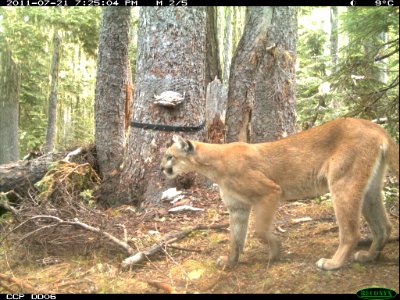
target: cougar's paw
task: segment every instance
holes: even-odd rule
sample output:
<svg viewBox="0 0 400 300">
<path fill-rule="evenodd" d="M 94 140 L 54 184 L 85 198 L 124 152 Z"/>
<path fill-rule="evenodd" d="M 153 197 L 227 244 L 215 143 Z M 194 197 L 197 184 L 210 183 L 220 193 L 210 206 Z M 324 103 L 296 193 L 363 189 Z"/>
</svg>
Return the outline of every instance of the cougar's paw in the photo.
<svg viewBox="0 0 400 300">
<path fill-rule="evenodd" d="M 319 269 L 328 271 L 331 270 L 335 270 L 340 268 L 341 266 L 341 265 L 335 262 L 331 259 L 321 258 L 316 264 Z"/>
<path fill-rule="evenodd" d="M 277 261 L 280 259 L 281 249 L 281 244 L 279 240 L 275 240 L 275 241 L 272 242 L 271 240 L 269 243 L 270 244 L 269 251 L 269 259 L 272 261 Z"/>
<path fill-rule="evenodd" d="M 354 259 L 358 262 L 364 263 L 373 261 L 374 260 L 379 256 L 379 252 L 375 252 L 377 253 L 375 255 L 371 255 L 371 253 L 367 251 L 363 250 L 359 250 L 361 251 L 356 252 L 354 256 Z"/>
<path fill-rule="evenodd" d="M 223 270 L 228 270 L 233 268 L 234 266 L 235 268 L 236 263 L 230 263 L 228 257 L 226 256 L 221 256 L 217 259 L 216 263 L 217 267 Z"/>
</svg>

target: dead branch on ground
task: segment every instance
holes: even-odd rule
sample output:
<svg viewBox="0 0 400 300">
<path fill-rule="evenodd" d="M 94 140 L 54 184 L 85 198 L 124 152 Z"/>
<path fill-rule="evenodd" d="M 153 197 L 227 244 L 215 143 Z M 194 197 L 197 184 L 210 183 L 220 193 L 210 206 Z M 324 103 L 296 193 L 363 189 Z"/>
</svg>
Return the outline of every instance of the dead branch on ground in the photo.
<svg viewBox="0 0 400 300">
<path fill-rule="evenodd" d="M 121 263 L 121 267 L 124 269 L 131 266 L 138 264 L 142 262 L 147 258 L 161 251 L 164 247 L 168 245 L 184 238 L 188 235 L 194 231 L 199 230 L 212 230 L 225 229 L 229 227 L 229 224 L 219 224 L 207 226 L 199 224 L 187 230 L 181 231 L 177 233 L 170 234 L 161 239 L 161 241 L 152 245 L 152 246 L 127 258 Z"/>
<path fill-rule="evenodd" d="M 22 281 L 22 280 L 15 277 L 8 276 L 4 274 L 0 273 L 0 286 L 1 286 L 9 292 L 12 293 L 21 292 L 26 293 L 35 294 L 38 292 L 31 285 Z M 21 290 L 14 290 L 11 286 L 13 285 L 17 285 Z M 7 283 L 9 284 L 5 284 L 5 282 Z"/>
<path fill-rule="evenodd" d="M 173 286 L 171 286 L 168 284 L 161 282 L 148 281 L 147 283 L 151 286 L 155 287 L 155 288 L 163 290 L 170 294 L 176 294 L 177 292 Z"/>
</svg>

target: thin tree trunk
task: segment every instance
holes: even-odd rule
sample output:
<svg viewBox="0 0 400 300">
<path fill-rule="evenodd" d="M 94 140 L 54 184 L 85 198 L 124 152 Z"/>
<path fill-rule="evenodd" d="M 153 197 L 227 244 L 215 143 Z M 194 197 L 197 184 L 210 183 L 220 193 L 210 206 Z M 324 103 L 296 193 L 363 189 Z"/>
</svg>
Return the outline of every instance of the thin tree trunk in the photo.
<svg viewBox="0 0 400 300">
<path fill-rule="evenodd" d="M 330 44 L 330 52 L 334 69 L 338 62 L 338 7 L 336 6 L 331 6 L 330 9 L 330 21 L 331 25 Z"/>
<path fill-rule="evenodd" d="M 206 7 L 188 7 L 184 9 L 173 7 L 143 7 L 140 11 L 139 21 L 135 95 L 133 111 L 133 120 L 138 123 L 163 124 L 179 126 L 197 126 L 205 121 L 205 94 L 207 15 Z M 128 150 L 124 162 L 124 169 L 121 175 L 119 189 L 115 196 L 109 198 L 108 204 L 112 205 L 124 203 L 137 204 L 145 200 L 152 201 L 159 201 L 162 190 L 169 184 L 160 171 L 159 164 L 166 148 L 169 144 L 173 133 L 154 129 L 147 129 L 132 127 L 128 141 Z M 165 91 L 174 91 L 184 95 L 184 102 L 174 109 L 153 105 L 155 95 L 159 95 Z M 203 129 L 193 133 L 185 133 L 186 137 L 202 141 L 205 134 Z M 190 177 L 186 177 L 187 185 L 191 183 Z"/>
<path fill-rule="evenodd" d="M 54 138 L 56 127 L 57 98 L 58 88 L 58 79 L 60 58 L 61 46 L 61 39 L 56 29 L 53 36 L 53 53 L 51 69 L 51 86 L 49 99 L 48 104 L 48 122 L 46 139 L 45 150 L 46 153 L 53 151 L 54 145 Z"/>
<path fill-rule="evenodd" d="M 386 39 L 384 31 L 372 37 L 363 41 L 364 55 L 364 59 L 371 63 L 365 71 L 365 76 L 368 81 L 376 81 L 372 84 L 386 84 L 387 79 L 385 66 L 386 64 L 384 60 L 381 60 L 375 63 L 375 59 L 379 54 L 382 48 L 378 47 L 375 43 L 385 44 Z M 377 110 L 376 95 L 377 94 L 364 92 L 359 95 L 363 104 L 363 115 L 368 118 L 372 119 L 376 118 L 385 117 L 385 115 L 376 115 Z"/>
<path fill-rule="evenodd" d="M 0 164 L 5 163 L 19 159 L 18 138 L 18 129 L 19 107 L 18 99 L 19 93 L 20 78 L 19 69 L 12 59 L 11 53 L 6 46 L 5 41 L 0 40 L 0 86 Z"/>
<path fill-rule="evenodd" d="M 256 73 L 267 48 L 267 32 L 272 20 L 272 10 L 268 7 L 249 7 L 243 34 L 234 55 L 230 69 L 229 84 L 226 119 L 226 142 L 243 141 L 248 141 L 249 127 L 253 104 Z"/>
<path fill-rule="evenodd" d="M 128 55 L 131 9 L 124 7 L 106 7 L 103 11 L 100 29 L 95 96 L 95 133 L 96 149 L 98 157 L 100 169 L 103 177 L 103 182 L 100 194 L 100 201 L 107 201 L 109 194 L 115 192 L 115 183 L 108 181 L 119 171 L 119 167 L 123 160 L 125 141 L 125 131 L 126 115 L 126 102 L 131 99 L 131 93 L 132 89 L 131 84 L 131 74 Z"/>
<path fill-rule="evenodd" d="M 250 124 L 251 129 L 250 142 L 255 143 L 259 142 L 272 141 L 286 136 L 296 132 L 295 90 L 295 72 L 296 52 L 297 30 L 297 7 L 280 6 L 265 8 L 272 11 L 272 21 L 271 25 L 268 29 L 267 40 L 267 45 L 271 45 L 271 50 L 266 52 L 261 65 L 257 73 L 253 113 Z"/>
<path fill-rule="evenodd" d="M 377 72 L 377 80 L 384 84 L 387 84 L 388 78 L 388 64 L 387 66 L 388 59 L 381 59 L 377 64 L 379 72 Z M 386 45 L 382 50 L 386 51 L 387 47 L 386 43 L 388 42 L 388 36 L 387 32 L 380 32 L 382 33 L 378 34 L 377 39 L 381 44 Z"/>
</svg>

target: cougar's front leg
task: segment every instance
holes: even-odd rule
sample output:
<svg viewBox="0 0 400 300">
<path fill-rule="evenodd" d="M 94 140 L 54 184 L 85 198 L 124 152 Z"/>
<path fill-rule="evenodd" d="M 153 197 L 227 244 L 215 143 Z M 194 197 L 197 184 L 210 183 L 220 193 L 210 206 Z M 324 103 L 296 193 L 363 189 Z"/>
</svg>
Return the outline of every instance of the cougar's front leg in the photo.
<svg viewBox="0 0 400 300">
<path fill-rule="evenodd" d="M 220 267 L 232 268 L 238 263 L 240 252 L 242 252 L 244 247 L 247 231 L 249 217 L 251 206 L 244 203 L 232 201 L 232 199 L 227 200 L 225 198 L 224 202 L 227 206 L 229 211 L 230 219 L 230 251 L 228 257 L 220 257 L 217 262 Z"/>
</svg>

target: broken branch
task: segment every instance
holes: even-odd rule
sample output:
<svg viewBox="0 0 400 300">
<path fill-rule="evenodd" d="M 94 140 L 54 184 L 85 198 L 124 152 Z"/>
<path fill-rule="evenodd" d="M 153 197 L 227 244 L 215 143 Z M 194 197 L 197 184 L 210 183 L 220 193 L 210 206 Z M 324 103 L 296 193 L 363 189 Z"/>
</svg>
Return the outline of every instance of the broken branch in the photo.
<svg viewBox="0 0 400 300">
<path fill-rule="evenodd" d="M 170 294 L 175 294 L 177 293 L 174 287 L 171 286 L 165 283 L 161 282 L 148 281 L 147 283 L 151 286 L 155 287 L 155 288 L 163 290 Z"/>
<path fill-rule="evenodd" d="M 68 162 L 70 162 L 71 158 L 76 156 L 80 154 L 81 152 L 82 154 L 83 148 L 81 147 L 79 147 L 73 151 L 70 152 L 65 156 L 64 160 Z"/>
<path fill-rule="evenodd" d="M 4 192 L 0 192 L 0 207 L 4 208 L 5 210 L 9 211 L 16 216 L 18 216 L 18 210 L 14 208 L 14 207 L 10 205 L 8 199 L 8 195 L 12 193 L 13 194 L 19 198 L 21 197 L 18 194 L 12 190 L 5 193 Z"/>
<path fill-rule="evenodd" d="M 201 253 L 202 251 L 203 250 L 191 249 L 186 248 L 170 245 L 165 245 L 169 248 L 172 248 L 173 249 L 185 251 L 190 252 L 194 252 Z"/>
</svg>

